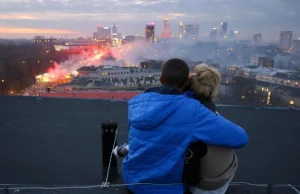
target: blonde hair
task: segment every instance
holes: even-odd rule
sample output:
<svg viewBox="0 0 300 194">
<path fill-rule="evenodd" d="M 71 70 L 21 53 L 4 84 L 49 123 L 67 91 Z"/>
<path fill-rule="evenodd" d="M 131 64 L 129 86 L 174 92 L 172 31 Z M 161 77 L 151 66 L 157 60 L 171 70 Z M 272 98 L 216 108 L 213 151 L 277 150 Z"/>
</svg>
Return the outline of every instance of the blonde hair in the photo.
<svg viewBox="0 0 300 194">
<path fill-rule="evenodd" d="M 211 99 L 215 98 L 218 92 L 220 83 L 221 83 L 221 76 L 217 69 L 214 68 L 208 65 L 203 63 L 204 64 L 197 65 L 194 70 L 194 74 L 190 79 L 189 87 L 195 94 L 201 98 L 207 99 Z"/>
</svg>

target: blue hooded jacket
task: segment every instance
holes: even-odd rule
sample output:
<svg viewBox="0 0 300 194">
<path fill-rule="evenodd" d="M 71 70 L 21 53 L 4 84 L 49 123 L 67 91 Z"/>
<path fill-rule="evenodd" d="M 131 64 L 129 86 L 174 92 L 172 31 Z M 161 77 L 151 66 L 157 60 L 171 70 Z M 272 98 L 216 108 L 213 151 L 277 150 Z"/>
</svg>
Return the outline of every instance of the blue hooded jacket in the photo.
<svg viewBox="0 0 300 194">
<path fill-rule="evenodd" d="M 201 141 L 208 145 L 222 146 L 236 149 L 245 146 L 248 141 L 248 137 L 244 129 L 226 119 L 220 115 L 217 115 L 205 107 L 198 101 L 189 97 L 191 92 L 181 93 L 173 88 L 160 87 L 151 89 L 142 94 L 138 95 L 129 101 L 129 106 L 128 113 L 130 129 L 128 142 L 130 147 L 128 155 L 123 159 L 123 178 L 129 189 L 136 194 L 154 194 L 158 193 L 163 194 L 183 194 L 185 189 L 182 183 L 182 178 L 185 156 L 187 149 L 191 142 Z M 156 185 L 148 184 L 151 183 Z"/>
</svg>

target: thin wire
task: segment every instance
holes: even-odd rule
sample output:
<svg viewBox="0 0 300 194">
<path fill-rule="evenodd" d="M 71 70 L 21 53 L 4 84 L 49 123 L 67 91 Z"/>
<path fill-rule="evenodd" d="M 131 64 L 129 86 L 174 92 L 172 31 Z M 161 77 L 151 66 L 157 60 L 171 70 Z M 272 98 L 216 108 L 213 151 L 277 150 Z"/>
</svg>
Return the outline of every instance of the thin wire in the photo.
<svg viewBox="0 0 300 194">
<path fill-rule="evenodd" d="M 0 184 L 0 186 L 4 186 L 15 185 L 19 185 L 17 184 Z"/>
<path fill-rule="evenodd" d="M 9 187 L 6 189 L 13 190 L 55 190 L 72 189 L 84 189 L 99 188 L 103 186 L 101 185 L 93 185 L 89 186 L 77 186 L 61 187 Z M 3 187 L 2 189 L 4 189 Z"/>
<path fill-rule="evenodd" d="M 86 189 L 97 188 L 101 188 L 104 186 L 102 185 L 92 185 L 90 186 L 79 186 L 59 187 L 9 187 L 6 189 L 11 190 L 54 190 L 73 189 Z M 112 184 L 108 186 L 113 187 L 117 187 L 135 185 L 144 185 L 163 186 L 182 185 L 184 185 L 184 183 L 171 183 L 167 184 L 145 183 L 135 183 L 131 184 Z M 226 182 L 230 184 L 230 186 L 236 186 L 245 185 L 261 187 L 268 187 L 268 184 L 256 184 L 245 182 Z M 300 189 L 300 185 L 284 184 L 275 184 L 271 186 L 274 187 L 289 187 L 295 190 L 296 191 L 297 190 L 296 187 L 299 187 Z M 4 185 L 6 184 L 0 184 L 0 185 Z M 5 185 L 7 186 L 10 184 Z"/>
<path fill-rule="evenodd" d="M 114 143 L 113 141 L 112 151 L 110 157 L 108 169 L 104 185 L 104 187 L 106 187 L 108 182 L 108 179 L 110 171 L 111 163 L 113 155 L 113 150 L 115 147 L 117 136 L 118 129 L 117 127 L 115 134 Z"/>
<path fill-rule="evenodd" d="M 180 185 L 186 185 L 183 183 L 160 183 L 162 184 L 156 183 L 133 183 L 129 184 L 113 184 L 109 186 L 115 187 L 126 186 L 141 185 L 150 185 L 161 186 L 165 186 Z"/>
<path fill-rule="evenodd" d="M 293 186 L 289 184 L 290 187 L 298 194 L 300 194 L 300 191 Z"/>
<path fill-rule="evenodd" d="M 260 187 L 268 187 L 268 184 L 257 184 L 245 182 L 231 182 L 230 185 L 235 186 L 246 185 Z"/>
</svg>

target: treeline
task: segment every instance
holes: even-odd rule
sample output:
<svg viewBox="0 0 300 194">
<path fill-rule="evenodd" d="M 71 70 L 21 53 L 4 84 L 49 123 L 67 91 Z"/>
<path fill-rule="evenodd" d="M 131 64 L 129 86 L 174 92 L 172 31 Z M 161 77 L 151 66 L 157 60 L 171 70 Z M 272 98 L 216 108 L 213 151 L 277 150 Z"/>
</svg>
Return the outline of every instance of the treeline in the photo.
<svg viewBox="0 0 300 194">
<path fill-rule="evenodd" d="M 59 62 L 67 59 L 67 54 L 58 54 L 54 52 L 47 52 L 43 50 L 35 45 L 31 44 L 24 44 L 22 45 L 0 45 L 0 94 L 6 94 L 12 91 L 18 93 L 25 89 L 31 85 L 34 84 L 36 75 L 44 73 L 52 66 L 53 68 L 54 62 Z"/>
</svg>

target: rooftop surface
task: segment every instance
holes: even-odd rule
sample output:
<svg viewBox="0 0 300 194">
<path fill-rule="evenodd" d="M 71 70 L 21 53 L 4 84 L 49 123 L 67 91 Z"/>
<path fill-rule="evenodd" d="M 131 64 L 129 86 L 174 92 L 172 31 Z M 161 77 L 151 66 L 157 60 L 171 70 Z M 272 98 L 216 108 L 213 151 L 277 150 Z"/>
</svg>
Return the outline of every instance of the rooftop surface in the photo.
<svg viewBox="0 0 300 194">
<path fill-rule="evenodd" d="M 97 70 L 99 67 L 91 66 L 84 66 L 82 67 L 81 67 L 77 70 L 80 71 L 92 71 L 92 72 Z"/>
<path fill-rule="evenodd" d="M 126 143 L 128 134 L 127 119 L 127 101 L 119 101 L 80 99 L 39 98 L 33 97 L 0 97 L 0 194 L 4 193 L 3 184 L 11 184 L 12 192 L 29 193 L 76 193 L 96 193 L 101 194 L 126 193 L 124 186 L 111 186 L 107 189 L 103 189 L 99 186 L 103 182 L 102 164 L 101 153 L 102 155 L 101 122 L 109 120 L 115 121 L 119 123 L 118 136 L 118 144 Z M 233 182 L 246 182 L 260 185 L 232 185 L 229 189 L 229 193 L 267 193 L 267 184 L 285 184 L 280 187 L 274 187 L 272 193 L 288 193 L 295 194 L 299 193 L 300 187 L 291 187 L 286 184 L 300 185 L 300 167 L 299 162 L 300 138 L 300 111 L 291 109 L 220 106 L 218 111 L 225 117 L 239 124 L 247 130 L 249 137 L 249 144 L 243 150 L 237 150 L 239 161 L 239 167 Z M 53 186 L 75 186 L 84 186 L 84 188 L 58 188 L 53 191 Z M 117 181 L 110 183 L 115 184 L 123 183 L 120 175 Z M 37 187 L 51 186 L 51 190 Z M 22 191 L 19 187 L 32 187 Z M 96 187 L 85 187 L 88 185 L 99 185 Z M 118 164 L 120 173 L 121 160 Z"/>
</svg>

